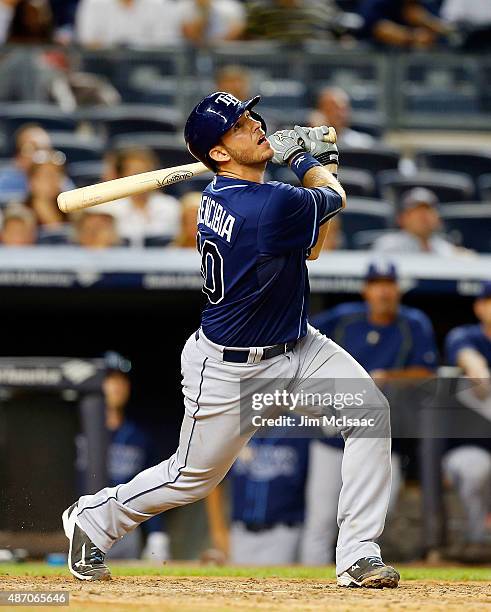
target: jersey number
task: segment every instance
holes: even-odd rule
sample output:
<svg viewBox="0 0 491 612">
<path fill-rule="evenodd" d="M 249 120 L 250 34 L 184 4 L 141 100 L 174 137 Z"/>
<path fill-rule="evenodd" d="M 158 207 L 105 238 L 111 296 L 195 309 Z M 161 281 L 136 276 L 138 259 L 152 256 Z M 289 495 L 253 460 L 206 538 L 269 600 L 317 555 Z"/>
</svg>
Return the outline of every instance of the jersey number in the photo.
<svg viewBox="0 0 491 612">
<path fill-rule="evenodd" d="M 223 259 L 216 245 L 212 242 L 205 240 L 201 248 L 202 261 L 201 266 L 201 274 L 204 280 L 203 291 L 208 297 L 209 301 L 213 304 L 217 304 L 223 300 L 224 296 L 223 269 Z"/>
</svg>

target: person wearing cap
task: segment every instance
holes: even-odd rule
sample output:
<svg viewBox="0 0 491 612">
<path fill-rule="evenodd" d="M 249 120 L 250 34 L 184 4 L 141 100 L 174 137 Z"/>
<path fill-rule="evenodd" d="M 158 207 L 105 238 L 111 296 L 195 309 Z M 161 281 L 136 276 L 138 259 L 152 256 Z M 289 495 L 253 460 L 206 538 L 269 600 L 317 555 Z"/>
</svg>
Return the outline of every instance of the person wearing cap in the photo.
<svg viewBox="0 0 491 612">
<path fill-rule="evenodd" d="M 443 460 L 443 470 L 448 481 L 455 486 L 465 510 L 467 520 L 465 534 L 466 543 L 458 555 L 463 560 L 471 560 L 486 554 L 488 562 L 491 558 L 491 547 L 485 545 L 486 537 L 486 516 L 491 510 L 491 441 L 489 437 L 478 440 L 470 439 L 449 441 L 449 448 Z M 475 382 L 475 386 L 470 389 L 476 394 L 475 401 L 482 402 L 482 406 L 489 406 L 491 399 L 491 282 L 483 282 L 481 290 L 474 303 L 474 313 L 479 322 L 457 327 L 450 331 L 445 340 L 445 356 L 448 365 L 460 367 L 465 375 Z"/>
<path fill-rule="evenodd" d="M 129 480 L 142 470 L 154 464 L 156 457 L 155 445 L 150 432 L 127 413 L 131 411 L 132 402 L 131 361 L 115 351 L 108 351 L 103 355 L 106 371 L 102 387 L 105 404 L 105 419 L 108 435 L 107 464 L 108 486 L 114 487 Z M 128 559 L 143 558 L 156 561 L 165 561 L 170 556 L 168 535 L 165 531 L 164 517 L 160 515 L 154 517 L 145 523 L 143 530 L 139 529 L 131 533 L 129 538 L 123 539 L 111 549 L 110 556 L 114 559 Z M 77 470 L 83 474 L 86 464 L 87 442 L 85 436 L 79 434 L 76 439 L 77 457 Z M 143 540 L 146 535 L 146 543 L 143 547 Z"/>
<path fill-rule="evenodd" d="M 328 228 L 328 221 L 345 208 L 346 194 L 337 179 L 338 151 L 335 142 L 335 130 L 326 126 L 280 130 L 266 137 L 266 122 L 255 109 L 260 96 L 242 102 L 227 92 L 215 92 L 202 99 L 190 113 L 183 132 L 189 151 L 217 175 L 203 190 L 198 217 L 198 241 L 204 292 L 208 298 L 201 315 L 201 326 L 188 338 L 182 353 L 184 411 L 179 444 L 175 454 L 118 487 L 109 487 L 81 498 L 64 511 L 62 517 L 65 533 L 70 542 L 68 568 L 78 580 L 108 580 L 111 572 L 104 562 L 105 553 L 121 538 L 154 515 L 205 498 L 220 483 L 251 436 L 271 419 L 249 410 L 270 414 L 270 387 L 287 378 L 294 395 L 320 388 L 339 390 L 344 378 L 360 380 L 366 391 L 366 400 L 357 410 L 356 424 L 347 415 L 347 402 L 339 427 L 345 439 L 342 486 L 338 516 L 340 528 L 337 550 L 337 583 L 339 587 L 397 588 L 401 575 L 383 562 L 377 541 L 383 529 L 390 492 L 390 434 L 389 403 L 364 369 L 340 347 L 307 323 L 310 291 L 306 261 L 318 259 Z M 302 187 L 264 179 L 267 162 L 290 167 Z M 323 408 L 318 393 L 300 397 L 302 413 L 318 414 Z M 247 380 L 255 386 L 253 394 L 241 384 Z M 257 406 L 257 393 L 267 401 Z M 377 435 L 363 435 L 369 426 Z"/>
<path fill-rule="evenodd" d="M 371 262 L 367 269 L 362 290 L 363 301 L 341 304 L 312 318 L 312 323 L 323 333 L 347 350 L 371 375 L 380 385 L 403 380 L 409 380 L 433 376 L 437 363 L 437 352 L 432 324 L 426 315 L 420 310 L 402 305 L 396 267 L 392 263 L 380 260 Z M 307 487 L 307 505 L 302 552 L 302 562 L 311 565 L 321 565 L 331 561 L 333 544 L 337 532 L 336 519 L 336 508 L 341 482 L 341 466 L 344 442 L 341 438 L 325 438 L 311 442 L 309 476 Z M 396 504 L 401 479 L 400 460 L 398 452 L 392 452 L 393 479 L 389 510 Z M 329 479 L 325 477 L 326 469 L 330 475 Z"/>
<path fill-rule="evenodd" d="M 441 226 L 441 221 L 438 209 L 438 200 L 435 194 L 429 189 L 417 187 L 402 194 L 398 207 L 397 222 L 401 229 L 384 234 L 375 241 L 373 248 L 377 252 L 390 254 L 405 253 L 429 253 L 444 256 L 449 256 L 462 253 L 463 249 L 458 248 L 440 234 Z"/>
<path fill-rule="evenodd" d="M 11 205 L 5 211 L 3 215 L 3 220 L 0 238 L 0 244 L 3 246 L 29 246 L 36 244 L 37 232 L 36 221 L 34 215 L 31 210 L 24 206 L 20 205 Z"/>
</svg>

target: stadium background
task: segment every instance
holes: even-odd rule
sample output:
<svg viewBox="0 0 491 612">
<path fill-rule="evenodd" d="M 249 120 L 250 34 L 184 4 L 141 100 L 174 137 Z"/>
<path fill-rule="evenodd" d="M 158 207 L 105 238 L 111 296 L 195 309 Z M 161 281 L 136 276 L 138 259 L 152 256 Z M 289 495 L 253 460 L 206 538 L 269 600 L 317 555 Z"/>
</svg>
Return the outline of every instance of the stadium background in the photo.
<svg viewBox="0 0 491 612">
<path fill-rule="evenodd" d="M 297 33 L 287 40 L 271 40 L 268 33 L 228 42 L 186 40 L 149 49 L 118 46 L 95 50 L 79 45 L 68 8 L 77 4 L 52 2 L 52 25 L 44 32 L 5 38 L 0 57 L 2 84 L 0 111 L 1 168 L 11 164 L 16 130 L 25 123 L 38 123 L 50 133 L 53 148 L 65 152 L 67 175 L 76 186 L 97 182 L 104 172 L 104 155 L 124 146 L 148 146 L 156 152 L 163 167 L 191 161 L 182 141 L 182 126 L 188 111 L 200 96 L 214 89 L 216 70 L 229 64 L 248 68 L 252 90 L 263 94 L 262 109 L 272 129 L 306 121 L 322 86 L 338 86 L 348 93 L 352 108 L 351 128 L 374 137 L 374 146 L 363 149 L 340 145 L 342 175 L 350 198 L 343 224 L 344 245 L 356 255 L 338 249 L 322 255 L 319 264 L 313 264 L 313 313 L 344 301 L 356 300 L 374 237 L 394 226 L 398 196 L 405 187 L 425 185 L 440 195 L 444 224 L 452 241 L 476 252 L 450 270 L 444 258 L 431 255 L 394 257 L 409 288 L 403 303 L 421 308 L 433 321 L 440 350 L 448 330 L 473 320 L 472 303 L 482 280 L 491 279 L 491 179 L 491 58 L 479 37 L 475 43 L 467 30 L 457 27 L 447 36 L 436 37 L 426 49 L 407 50 L 384 45 L 359 37 L 362 26 L 357 17 L 358 2 L 336 2 L 341 10 L 316 38 L 302 45 Z M 20 250 L 3 247 L 0 256 L 2 357 L 57 356 L 96 359 L 109 349 L 116 350 L 133 362 L 131 416 L 152 427 L 162 455 L 173 451 L 181 416 L 179 353 L 186 337 L 197 328 L 203 298 L 199 290 L 198 256 L 175 250 L 167 237 L 146 247 L 118 246 L 96 251 L 78 244 L 72 223 L 55 228 L 38 227 L 37 244 Z M 7 501 L 0 515 L 0 532 L 37 532 L 42 522 L 47 530 L 55 530 L 60 508 L 73 497 L 75 486 L 68 469 L 75 457 L 69 443 L 50 456 L 60 439 L 69 440 L 78 427 L 76 412 L 37 393 L 16 405 L 6 393 L 0 412 L 3 429 L 0 448 L 5 460 L 2 487 Z M 86 97 L 80 93 L 80 72 L 99 77 Z M 178 197 L 201 187 L 204 181 L 176 186 L 167 192 Z M 23 458 L 42 449 L 43 461 L 16 462 L 15 448 Z M 1 192 L 0 203 L 6 212 L 19 195 Z M 98 95 L 108 86 L 118 94 L 104 105 Z M 191 558 L 200 551 L 186 550 L 182 542 L 175 548 Z M 39 422 L 34 411 L 44 408 L 49 416 Z M 419 469 L 412 463 L 409 474 L 416 483 Z M 429 8 L 437 15 L 439 2 L 431 2 Z M 63 463 L 63 479 L 53 477 Z M 65 97 L 61 82 L 73 94 Z M 310 27 L 306 19 L 303 38 Z"/>
</svg>

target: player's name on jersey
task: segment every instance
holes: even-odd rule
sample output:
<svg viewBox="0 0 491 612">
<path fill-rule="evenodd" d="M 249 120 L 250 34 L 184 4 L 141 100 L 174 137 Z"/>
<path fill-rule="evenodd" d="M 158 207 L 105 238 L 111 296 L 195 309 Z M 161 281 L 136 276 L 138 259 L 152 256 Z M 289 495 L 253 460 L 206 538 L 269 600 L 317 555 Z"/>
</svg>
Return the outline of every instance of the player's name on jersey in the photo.
<svg viewBox="0 0 491 612">
<path fill-rule="evenodd" d="M 217 202 L 209 196 L 203 194 L 198 215 L 198 224 L 202 224 L 209 228 L 219 235 L 220 237 L 225 239 L 230 243 L 232 239 L 232 233 L 236 218 L 225 209 L 221 204 Z"/>
<path fill-rule="evenodd" d="M 375 427 L 376 422 L 375 418 L 361 418 L 349 417 L 345 415 L 324 415 L 319 417 L 315 417 L 303 415 L 298 419 L 294 417 L 285 415 L 281 415 L 277 417 L 263 417 L 255 414 L 252 418 L 252 425 L 255 427 L 261 427 L 265 426 L 270 427 L 276 426 L 283 427 L 326 427 L 326 426 L 339 428 L 342 427 Z"/>
</svg>

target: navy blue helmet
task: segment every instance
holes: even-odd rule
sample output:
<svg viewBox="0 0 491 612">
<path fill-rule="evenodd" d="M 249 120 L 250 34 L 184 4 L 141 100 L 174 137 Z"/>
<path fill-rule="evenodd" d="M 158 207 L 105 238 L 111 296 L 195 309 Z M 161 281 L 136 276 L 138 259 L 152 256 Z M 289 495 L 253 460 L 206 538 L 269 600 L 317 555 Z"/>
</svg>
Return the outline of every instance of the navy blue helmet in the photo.
<svg viewBox="0 0 491 612">
<path fill-rule="evenodd" d="M 254 119 L 261 121 L 262 127 L 266 133 L 266 125 L 264 119 L 257 113 L 251 110 L 261 100 L 259 95 L 245 101 L 240 101 L 230 93 L 224 92 L 216 92 L 207 96 L 197 104 L 188 117 L 184 130 L 184 135 L 187 146 L 192 155 L 214 171 L 217 169 L 215 161 L 209 156 L 209 151 L 219 142 L 221 138 L 237 121 L 247 109 Z"/>
</svg>

